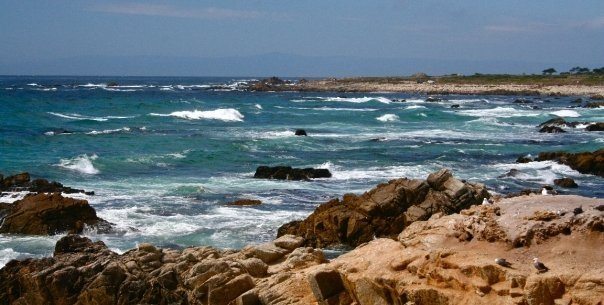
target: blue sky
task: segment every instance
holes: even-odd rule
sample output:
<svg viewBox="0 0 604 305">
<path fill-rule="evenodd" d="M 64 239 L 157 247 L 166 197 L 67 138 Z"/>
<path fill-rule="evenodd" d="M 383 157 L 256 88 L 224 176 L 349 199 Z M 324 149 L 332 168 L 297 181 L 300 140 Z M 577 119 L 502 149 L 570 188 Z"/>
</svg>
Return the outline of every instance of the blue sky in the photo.
<svg viewBox="0 0 604 305">
<path fill-rule="evenodd" d="M 49 72 L 53 61 L 79 57 L 89 58 L 93 62 L 95 57 L 185 57 L 189 58 L 250 56 L 272 53 L 305 56 L 392 59 L 424 59 L 429 67 L 431 59 L 442 73 L 456 61 L 495 62 L 490 69 L 506 71 L 506 61 L 528 62 L 527 69 L 541 65 L 554 65 L 563 70 L 564 65 L 604 66 L 604 0 L 556 0 L 506 1 L 466 0 L 450 1 L 358 0 L 352 1 L 330 0 L 279 1 L 275 0 L 171 1 L 96 1 L 76 0 L 32 1 L 0 0 L 0 73 L 16 73 L 20 69 L 25 73 L 36 73 L 36 68 Z M 61 73 L 61 68 L 55 66 L 56 73 Z"/>
</svg>

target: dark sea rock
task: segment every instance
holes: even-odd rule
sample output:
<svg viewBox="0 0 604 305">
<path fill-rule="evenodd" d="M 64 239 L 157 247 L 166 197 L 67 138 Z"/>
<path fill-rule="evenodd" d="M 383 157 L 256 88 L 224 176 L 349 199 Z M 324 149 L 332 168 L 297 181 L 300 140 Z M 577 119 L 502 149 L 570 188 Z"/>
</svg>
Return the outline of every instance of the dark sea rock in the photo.
<svg viewBox="0 0 604 305">
<path fill-rule="evenodd" d="M 255 173 L 254 178 L 268 179 L 289 180 L 306 180 L 316 178 L 329 178 L 332 176 L 328 169 L 298 168 L 293 168 L 289 166 L 277 166 L 275 167 L 261 166 L 257 168 Z"/>
<path fill-rule="evenodd" d="M 497 177 L 500 178 L 515 177 L 520 173 L 522 173 L 517 169 L 510 169 L 507 173 L 499 176 Z"/>
<path fill-rule="evenodd" d="M 551 160 L 567 165 L 573 169 L 579 171 L 580 173 L 597 175 L 604 178 L 604 148 L 593 152 L 570 153 L 564 152 L 544 152 L 540 153 L 535 161 L 542 161 Z"/>
<path fill-rule="evenodd" d="M 544 126 L 538 131 L 541 133 L 564 133 L 567 132 L 562 129 L 562 128 L 555 126 Z"/>
<path fill-rule="evenodd" d="M 520 104 L 528 104 L 533 103 L 533 101 L 526 99 L 517 99 L 513 101 L 513 103 Z"/>
<path fill-rule="evenodd" d="M 604 122 L 597 122 L 599 123 L 594 123 L 590 125 L 585 128 L 588 131 L 604 131 Z"/>
<path fill-rule="evenodd" d="M 475 204 L 480 204 L 484 198 L 490 197 L 484 185 L 476 183 L 465 183 L 453 177 L 449 170 L 443 170 L 428 175 L 427 180 L 396 179 L 380 185 L 362 195 L 347 194 L 341 199 L 334 199 L 319 206 L 309 217 L 304 220 L 290 222 L 280 227 L 278 231 L 278 236 L 289 234 L 303 237 L 307 246 L 322 247 L 343 244 L 353 246 L 357 246 L 378 237 L 387 237 L 394 238 L 406 227 L 414 221 L 427 220 L 432 214 L 440 212 L 447 214 L 454 213 Z"/>
<path fill-rule="evenodd" d="M 298 129 L 295 131 L 295 135 L 298 136 L 307 136 L 307 132 L 303 129 Z"/>
<path fill-rule="evenodd" d="M 240 199 L 238 200 L 237 200 L 227 203 L 227 205 L 238 206 L 250 206 L 259 205 L 263 203 L 259 200 L 247 199 Z"/>
<path fill-rule="evenodd" d="M 589 102 L 584 105 L 584 108 L 595 108 L 604 107 L 604 102 Z"/>
<path fill-rule="evenodd" d="M 604 95 L 598 94 L 590 96 L 590 99 L 595 100 L 604 100 Z"/>
<path fill-rule="evenodd" d="M 454 104 L 449 107 L 451 108 L 460 108 L 460 105 L 458 104 Z"/>
<path fill-rule="evenodd" d="M 559 179 L 555 179 L 554 182 L 555 185 L 566 188 L 577 188 L 578 186 L 575 181 L 571 178 L 561 178 Z"/>
<path fill-rule="evenodd" d="M 542 127 L 561 126 L 567 126 L 567 122 L 562 118 L 561 117 L 557 117 L 546 121 L 538 125 L 537 127 Z"/>
<path fill-rule="evenodd" d="M 21 200 L 16 201 L 3 209 L 4 216 L 0 228 L 0 233 L 8 233 L 38 235 L 52 235 L 64 232 L 77 233 L 81 233 L 85 225 L 93 227 L 106 232 L 110 230 L 111 224 L 100 218 L 96 214 L 95 210 L 90 206 L 86 200 L 81 200 L 64 197 L 57 193 L 46 194 L 42 193 L 34 195 L 28 195 Z"/>
<path fill-rule="evenodd" d="M 530 157 L 526 156 L 522 156 L 517 158 L 516 163 L 528 163 L 533 161 Z"/>
<path fill-rule="evenodd" d="M 571 103 L 574 103 L 579 104 L 583 102 L 582 98 L 578 98 L 576 99 L 571 101 Z"/>
<path fill-rule="evenodd" d="M 95 192 L 87 192 L 83 190 L 67 187 L 57 182 L 51 182 L 45 179 L 36 179 L 32 181 L 29 173 L 25 172 L 4 178 L 5 179 L 0 179 L 0 191 L 6 192 L 11 191 L 27 191 L 36 193 L 45 192 L 47 193 L 52 192 L 58 192 L 70 194 L 73 193 L 84 193 L 88 195 L 93 195 Z"/>
</svg>

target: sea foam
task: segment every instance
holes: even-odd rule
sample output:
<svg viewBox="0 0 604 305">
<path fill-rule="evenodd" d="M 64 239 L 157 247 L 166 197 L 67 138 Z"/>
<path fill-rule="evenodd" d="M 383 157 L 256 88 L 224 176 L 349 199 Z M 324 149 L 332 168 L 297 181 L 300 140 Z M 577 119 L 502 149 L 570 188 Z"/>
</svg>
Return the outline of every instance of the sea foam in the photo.
<svg viewBox="0 0 604 305">
<path fill-rule="evenodd" d="M 550 114 L 555 115 L 561 117 L 578 117 L 582 116 L 576 111 L 572 110 L 560 110 L 558 111 L 553 112 Z"/>
<path fill-rule="evenodd" d="M 99 170 L 94 167 L 92 161 L 97 159 L 99 157 L 95 154 L 88 156 L 87 154 L 83 154 L 71 159 L 61 159 L 59 165 L 57 166 L 81 173 L 86 174 L 94 175 L 99 173 Z"/>
<path fill-rule="evenodd" d="M 393 114 L 386 114 L 376 118 L 378 121 L 385 122 L 393 122 L 398 120 L 399 118 L 397 115 Z"/>
<path fill-rule="evenodd" d="M 156 116 L 171 116 L 191 120 L 208 119 L 225 121 L 226 122 L 242 122 L 244 117 L 238 110 L 230 108 L 225 109 L 219 109 L 207 111 L 194 110 L 192 111 L 179 111 L 173 112 L 169 114 L 162 114 L 152 113 L 149 115 Z"/>
</svg>

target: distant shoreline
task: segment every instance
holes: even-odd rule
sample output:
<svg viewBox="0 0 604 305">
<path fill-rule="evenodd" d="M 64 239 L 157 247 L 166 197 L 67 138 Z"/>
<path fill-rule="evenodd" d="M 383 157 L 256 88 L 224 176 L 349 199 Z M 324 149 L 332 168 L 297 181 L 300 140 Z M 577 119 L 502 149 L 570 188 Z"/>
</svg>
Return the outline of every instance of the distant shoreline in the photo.
<svg viewBox="0 0 604 305">
<path fill-rule="evenodd" d="M 250 85 L 249 90 L 256 91 L 344 92 L 382 92 L 439 95 L 455 94 L 464 95 L 530 95 L 553 96 L 586 96 L 595 99 L 604 99 L 604 75 L 565 75 L 561 76 L 531 75 L 485 75 L 463 76 L 441 76 L 433 77 L 421 75 L 408 77 L 368 77 L 346 78 L 331 78 L 316 80 L 301 80 L 295 83 L 291 83 L 275 78 L 266 79 Z"/>
</svg>

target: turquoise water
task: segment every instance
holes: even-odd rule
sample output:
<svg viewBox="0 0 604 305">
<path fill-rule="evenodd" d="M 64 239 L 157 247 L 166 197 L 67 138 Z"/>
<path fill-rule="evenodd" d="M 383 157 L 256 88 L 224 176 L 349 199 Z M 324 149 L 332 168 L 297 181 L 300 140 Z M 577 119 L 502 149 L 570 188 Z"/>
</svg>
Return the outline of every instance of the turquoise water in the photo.
<svg viewBox="0 0 604 305">
<path fill-rule="evenodd" d="M 604 179 L 578 173 L 565 166 L 549 162 L 514 164 L 517 156 L 553 150 L 591 151 L 604 147 L 603 133 L 573 129 L 564 134 L 541 134 L 535 125 L 559 115 L 570 121 L 604 121 L 604 109 L 569 108 L 575 98 L 526 97 L 533 104 L 515 104 L 516 96 L 442 96 L 446 101 L 426 102 L 426 95 L 380 93 L 347 93 L 245 92 L 239 90 L 243 80 L 235 78 L 0 77 L 0 172 L 6 175 L 27 171 L 34 176 L 57 180 L 69 186 L 95 191 L 95 196 L 79 196 L 90 201 L 101 217 L 124 229 L 124 233 L 109 235 L 87 232 L 93 239 L 102 240 L 117 252 L 124 251 L 143 241 L 168 246 L 208 245 L 236 248 L 273 239 L 280 224 L 305 217 L 320 203 L 348 192 L 361 193 L 381 182 L 400 177 L 423 178 L 430 172 L 446 166 L 461 178 L 486 183 L 493 192 L 505 193 L 552 183 L 555 178 L 569 176 L 576 180 L 581 188 L 564 192 L 604 198 Z M 252 179 L 256 167 L 261 165 L 282 165 L 329 168 L 335 177 L 307 182 L 289 182 Z M 58 237 L 31 237 L 0 235 L 0 264 L 11 258 L 49 255 Z M 228 207 L 223 203 L 240 198 L 260 199 L 264 204 L 254 207 Z M 511 178 L 496 178 L 513 168 L 520 169 L 521 175 Z M 306 129 L 308 137 L 293 136 L 296 128 Z M 118 87 L 105 87 L 105 82 L 118 82 Z"/>
</svg>

